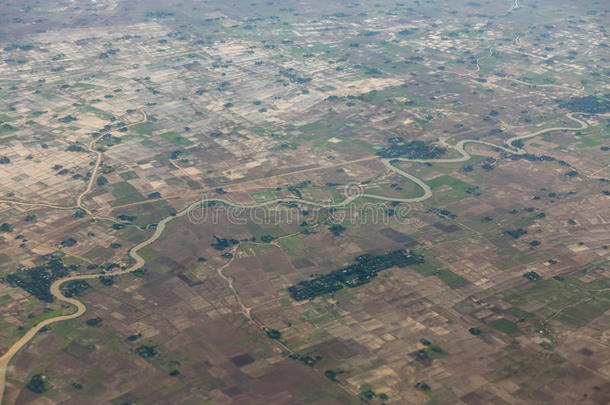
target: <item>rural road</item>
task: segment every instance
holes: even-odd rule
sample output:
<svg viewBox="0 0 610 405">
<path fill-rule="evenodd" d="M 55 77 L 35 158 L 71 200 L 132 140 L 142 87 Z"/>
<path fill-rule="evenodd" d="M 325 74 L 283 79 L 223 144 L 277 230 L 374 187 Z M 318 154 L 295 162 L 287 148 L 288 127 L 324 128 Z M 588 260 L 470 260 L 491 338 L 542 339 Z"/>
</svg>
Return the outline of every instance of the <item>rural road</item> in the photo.
<svg viewBox="0 0 610 405">
<path fill-rule="evenodd" d="M 396 198 L 360 193 L 348 196 L 343 201 L 336 203 L 315 202 L 296 198 L 288 198 L 276 199 L 253 204 L 239 204 L 222 198 L 211 198 L 197 201 L 189 205 L 175 215 L 166 217 L 158 223 L 154 233 L 146 240 L 130 249 L 128 253 L 129 257 L 135 261 L 132 265 L 122 270 L 110 273 L 83 274 L 71 276 L 57 280 L 50 287 L 51 294 L 60 301 L 73 305 L 77 309 L 73 313 L 43 320 L 29 330 L 0 357 L 0 404 L 3 397 L 8 369 L 11 360 L 41 329 L 57 322 L 78 318 L 86 311 L 86 305 L 74 298 L 65 297 L 61 292 L 60 288 L 62 284 L 75 280 L 88 280 L 110 275 L 114 276 L 129 273 L 144 267 L 145 261 L 138 253 L 141 249 L 155 242 L 163 233 L 168 223 L 187 214 L 197 207 L 210 202 L 219 202 L 235 208 L 256 208 L 284 202 L 295 202 L 308 205 L 330 208 L 346 206 L 357 198 L 365 197 L 379 200 L 405 202 L 420 202 L 432 197 L 432 192 L 429 186 L 422 180 L 392 165 L 392 161 L 400 161 L 420 163 L 458 163 L 467 161 L 472 157 L 465 149 L 465 145 L 471 143 L 486 145 L 513 154 L 526 154 L 525 149 L 501 146 L 484 141 L 470 139 L 458 142 L 453 148 L 462 155 L 456 158 L 442 159 L 414 159 L 398 158 L 381 160 L 388 169 L 418 184 L 424 191 L 423 195 L 413 198 Z M 569 130 L 574 131 L 588 128 L 588 124 L 580 119 L 574 118 L 573 114 L 583 113 L 568 113 L 567 117 L 581 126 L 577 128 L 563 127 L 557 127 L 542 129 L 530 134 L 514 137 L 506 141 L 505 145 L 510 145 L 514 141 L 528 139 L 548 132 Z M 86 190 L 77 197 L 77 207 L 89 211 L 81 205 L 83 197 L 91 191 L 102 157 L 102 153 L 92 150 L 97 138 L 89 142 L 89 150 L 98 154 L 95 167 Z"/>
</svg>

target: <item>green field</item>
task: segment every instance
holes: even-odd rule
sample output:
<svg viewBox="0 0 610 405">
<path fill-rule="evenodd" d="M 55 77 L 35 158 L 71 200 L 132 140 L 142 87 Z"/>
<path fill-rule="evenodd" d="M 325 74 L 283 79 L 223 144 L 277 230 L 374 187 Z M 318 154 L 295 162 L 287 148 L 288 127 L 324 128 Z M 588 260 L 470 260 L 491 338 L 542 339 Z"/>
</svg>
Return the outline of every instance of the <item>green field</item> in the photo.
<svg viewBox="0 0 610 405">
<path fill-rule="evenodd" d="M 160 135 L 160 136 L 165 139 L 176 145 L 183 146 L 189 146 L 193 144 L 193 142 L 192 142 L 186 138 L 183 137 L 179 134 L 175 132 L 167 132 Z"/>
<path fill-rule="evenodd" d="M 109 204 L 112 206 L 122 205 L 141 201 L 145 200 L 145 197 L 137 191 L 137 189 L 127 182 L 120 182 L 107 186 L 110 190 L 112 194 L 117 198 Z"/>
<path fill-rule="evenodd" d="M 443 175 L 436 178 L 426 182 L 433 190 L 441 186 L 447 186 L 451 187 L 451 190 L 444 191 L 442 194 L 449 195 L 458 198 L 463 198 L 467 195 L 466 191 L 474 185 L 465 182 L 454 177 L 447 175 Z"/>
<path fill-rule="evenodd" d="M 504 318 L 500 318 L 498 319 L 493 321 L 489 323 L 489 325 L 502 332 L 509 334 L 511 334 L 517 331 L 518 331 L 518 327 L 515 323 L 508 320 Z"/>
</svg>

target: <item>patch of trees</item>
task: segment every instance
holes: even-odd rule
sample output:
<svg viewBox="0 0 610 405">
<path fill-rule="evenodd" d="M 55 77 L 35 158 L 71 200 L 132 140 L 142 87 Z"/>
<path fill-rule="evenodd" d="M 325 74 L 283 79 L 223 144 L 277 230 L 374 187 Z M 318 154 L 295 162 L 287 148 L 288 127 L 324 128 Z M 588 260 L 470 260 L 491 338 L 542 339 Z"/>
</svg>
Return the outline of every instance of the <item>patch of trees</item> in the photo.
<svg viewBox="0 0 610 405">
<path fill-rule="evenodd" d="M 96 182 L 98 186 L 102 186 L 106 184 L 109 181 L 103 176 L 99 176 L 96 181 Z"/>
<path fill-rule="evenodd" d="M 279 73 L 280 76 L 283 76 L 288 78 L 290 82 L 294 83 L 303 84 L 308 82 L 312 80 L 311 78 L 305 77 L 299 77 L 293 68 L 290 68 L 286 70 L 280 70 Z"/>
<path fill-rule="evenodd" d="M 239 241 L 235 239 L 219 238 L 218 236 L 214 236 L 215 240 L 216 241 L 211 243 L 211 246 L 217 250 L 221 251 L 233 245 L 235 245 L 239 243 Z"/>
<path fill-rule="evenodd" d="M 537 281 L 541 279 L 541 276 L 537 273 L 535 271 L 531 271 L 523 274 L 523 278 L 524 277 L 532 281 Z"/>
<path fill-rule="evenodd" d="M 47 376 L 43 373 L 39 373 L 32 376 L 29 382 L 27 383 L 26 388 L 32 392 L 37 394 L 41 394 L 48 390 L 49 388 L 47 381 Z"/>
<path fill-rule="evenodd" d="M 523 148 L 524 144 L 523 140 L 518 139 L 511 142 L 511 146 L 515 147 L 516 148 Z"/>
<path fill-rule="evenodd" d="M 270 339 L 274 339 L 276 340 L 281 338 L 281 332 L 277 330 L 273 329 L 270 329 L 266 331 L 267 335 Z"/>
<path fill-rule="evenodd" d="M 403 250 L 399 250 L 380 255 L 365 254 L 355 258 L 357 263 L 334 271 L 329 274 L 305 281 L 301 281 L 295 285 L 288 288 L 288 292 L 295 301 L 310 300 L 316 297 L 342 289 L 344 287 L 353 288 L 368 283 L 372 278 L 376 277 L 378 272 L 385 270 L 394 266 L 403 267 L 410 265 L 424 262 L 424 257 L 411 251 L 407 253 Z"/>
<path fill-rule="evenodd" d="M 3 123 L 1 127 L 2 131 L 0 131 L 0 133 L 3 132 L 15 131 L 17 128 L 7 123 Z M 1 124 L 3 122 L 1 121 L 0 121 Z"/>
<path fill-rule="evenodd" d="M 449 218 L 453 219 L 457 218 L 457 215 L 448 210 L 445 209 L 431 208 L 426 211 L 429 212 L 434 213 L 438 215 L 439 217 L 444 218 Z"/>
<path fill-rule="evenodd" d="M 318 354 L 314 357 L 307 355 L 289 354 L 289 358 L 303 362 L 304 364 L 309 366 L 313 366 L 318 362 L 324 358 Z"/>
<path fill-rule="evenodd" d="M 594 114 L 599 113 L 605 113 L 610 112 L 610 94 L 607 94 L 601 97 L 598 97 L 591 95 L 583 97 L 574 97 L 567 101 L 560 103 L 560 107 L 568 109 L 574 112 L 581 112 Z"/>
<path fill-rule="evenodd" d="M 0 156 L 0 164 L 9 164 L 11 162 L 10 158 L 6 156 L 2 156 L 1 158 Z"/>
<path fill-rule="evenodd" d="M 511 160 L 515 161 L 523 159 L 530 161 L 553 161 L 557 160 L 552 156 L 544 155 L 536 156 L 538 155 L 527 153 L 522 154 L 511 154 L 510 157 Z M 511 146 L 519 148 L 523 147 L 523 141 L 518 140 L 511 142 Z"/>
<path fill-rule="evenodd" d="M 515 239 L 517 239 L 526 234 L 527 234 L 527 231 L 521 228 L 519 228 L 515 230 L 509 230 L 505 231 L 505 233 Z"/>
<path fill-rule="evenodd" d="M 75 213 L 73 215 L 74 218 L 81 218 L 85 216 L 87 212 L 81 209 L 77 209 Z"/>
<path fill-rule="evenodd" d="M 176 150 L 172 152 L 170 156 L 170 159 L 175 160 L 179 158 L 180 156 L 181 155 L 185 153 L 184 151 L 180 150 Z"/>
<path fill-rule="evenodd" d="M 446 154 L 446 149 L 437 145 L 418 140 L 406 143 L 405 143 L 403 139 L 399 137 L 394 137 L 389 140 L 390 146 L 376 153 L 379 156 L 385 158 L 391 158 L 402 157 L 410 159 L 434 159 Z"/>
<path fill-rule="evenodd" d="M 295 185 L 296 186 L 290 185 L 286 186 L 286 189 L 296 196 L 298 198 L 302 198 L 302 194 L 300 190 L 301 189 L 305 188 L 312 183 L 310 182 L 312 181 L 307 180 Z"/>
<path fill-rule="evenodd" d="M 161 18 L 172 17 L 175 15 L 174 12 L 158 11 L 150 11 L 146 13 L 146 17 L 153 18 Z"/>
<path fill-rule="evenodd" d="M 111 147 L 122 142 L 122 138 L 116 137 L 109 133 L 103 135 L 100 140 L 108 147 Z"/>
<path fill-rule="evenodd" d="M 143 358 L 151 358 L 155 357 L 158 353 L 155 347 L 153 346 L 142 345 L 137 348 L 136 349 L 136 353 Z"/>
<path fill-rule="evenodd" d="M 102 322 L 102 318 L 100 317 L 97 317 L 93 318 L 87 319 L 85 323 L 89 326 L 92 327 L 101 327 Z"/>
<path fill-rule="evenodd" d="M 419 29 L 417 28 L 412 28 L 408 29 L 405 29 L 398 32 L 399 35 L 410 35 L 414 33 Z"/>
<path fill-rule="evenodd" d="M 115 282 L 115 276 L 101 276 L 99 279 L 100 282 L 105 286 L 110 286 L 114 284 Z"/>
<path fill-rule="evenodd" d="M 11 224 L 7 223 L 4 223 L 0 225 L 0 232 L 9 233 L 13 231 L 13 228 Z"/>
<path fill-rule="evenodd" d="M 77 244 L 77 240 L 71 237 L 61 242 L 60 245 L 62 248 L 65 247 L 69 247 L 73 246 Z"/>
<path fill-rule="evenodd" d="M 19 287 L 33 295 L 41 301 L 52 302 L 54 298 L 50 292 L 50 285 L 56 280 L 67 276 L 71 272 L 79 268 L 75 265 L 65 266 L 61 260 L 53 259 L 45 264 L 7 275 L 5 279 L 12 287 Z"/>
<path fill-rule="evenodd" d="M 147 273 L 147 269 L 145 268 L 142 268 L 134 270 L 131 272 L 134 276 L 139 277 L 145 277 L 143 276 Z"/>
<path fill-rule="evenodd" d="M 64 117 L 57 119 L 61 122 L 64 123 L 69 123 L 77 120 L 77 118 L 70 115 Z"/>
<path fill-rule="evenodd" d="M 328 228 L 331 233 L 335 236 L 340 236 L 347 228 L 339 224 L 334 224 Z"/>
<path fill-rule="evenodd" d="M 34 45 L 30 44 L 11 44 L 6 47 L 2 49 L 7 52 L 15 50 L 28 51 L 34 49 Z"/>
<path fill-rule="evenodd" d="M 109 57 L 111 55 L 117 55 L 115 54 L 121 50 L 117 48 L 118 49 L 109 49 L 105 52 L 100 53 L 98 56 L 99 59 L 105 59 Z"/>
<path fill-rule="evenodd" d="M 423 382 L 419 382 L 415 384 L 415 387 L 423 391 L 428 391 L 430 390 L 430 386 L 427 383 Z"/>
<path fill-rule="evenodd" d="M 82 152 L 86 150 L 81 146 L 74 144 L 70 144 L 66 149 L 66 151 L 75 152 Z"/>
<path fill-rule="evenodd" d="M 337 372 L 333 370 L 329 369 L 324 371 L 324 375 L 331 380 L 335 382 L 337 382 L 337 374 L 343 373 L 342 369 L 338 372 Z"/>
<path fill-rule="evenodd" d="M 73 280 L 66 283 L 61 287 L 61 291 L 64 296 L 69 298 L 75 296 L 81 296 L 84 292 L 90 288 L 90 286 L 88 282 L 84 280 Z"/>
</svg>

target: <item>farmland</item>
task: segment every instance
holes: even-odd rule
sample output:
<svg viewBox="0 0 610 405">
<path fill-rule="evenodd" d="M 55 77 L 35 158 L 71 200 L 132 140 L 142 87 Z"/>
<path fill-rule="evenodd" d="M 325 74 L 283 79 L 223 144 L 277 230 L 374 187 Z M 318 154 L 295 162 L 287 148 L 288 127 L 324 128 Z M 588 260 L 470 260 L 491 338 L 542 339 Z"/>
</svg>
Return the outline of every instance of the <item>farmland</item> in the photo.
<svg viewBox="0 0 610 405">
<path fill-rule="evenodd" d="M 461 1 L 297 2 L 143 1 L 109 0 L 87 1 L 22 0 L 0 6 L 0 404 L 42 403 L 183 404 L 317 404 L 564 403 L 607 404 L 610 400 L 610 378 L 607 328 L 609 317 L 610 82 L 608 78 L 608 4 L 559 0 L 471 2 Z"/>
</svg>

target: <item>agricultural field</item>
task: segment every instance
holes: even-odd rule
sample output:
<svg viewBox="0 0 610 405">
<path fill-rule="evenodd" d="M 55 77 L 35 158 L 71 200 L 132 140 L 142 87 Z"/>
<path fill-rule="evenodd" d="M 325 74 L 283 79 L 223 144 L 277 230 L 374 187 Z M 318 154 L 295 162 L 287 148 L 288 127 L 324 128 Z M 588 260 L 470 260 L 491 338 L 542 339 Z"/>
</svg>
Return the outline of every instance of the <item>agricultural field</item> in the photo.
<svg viewBox="0 0 610 405">
<path fill-rule="evenodd" d="M 0 404 L 483 404 L 610 404 L 610 83 L 608 27 L 610 3 L 569 0 L 425 1 L 309 1 L 12 0 L 0 5 Z"/>
</svg>

